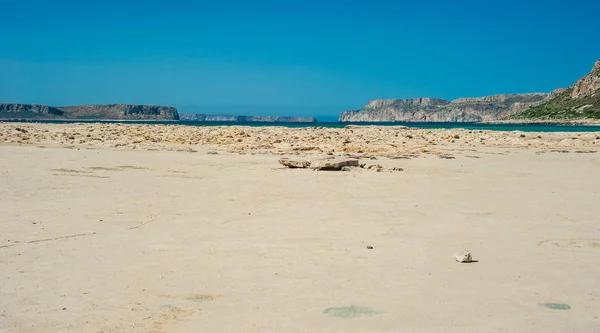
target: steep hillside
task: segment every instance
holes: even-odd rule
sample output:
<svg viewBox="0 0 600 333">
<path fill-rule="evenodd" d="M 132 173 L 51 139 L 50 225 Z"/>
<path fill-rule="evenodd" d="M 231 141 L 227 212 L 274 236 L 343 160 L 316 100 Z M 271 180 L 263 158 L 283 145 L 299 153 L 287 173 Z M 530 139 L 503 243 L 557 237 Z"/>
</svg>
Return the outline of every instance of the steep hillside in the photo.
<svg viewBox="0 0 600 333">
<path fill-rule="evenodd" d="M 555 119 L 600 119 L 600 58 L 593 67 L 591 72 L 577 81 L 576 83 L 547 101 L 536 106 L 530 108 L 511 117 L 513 119 L 532 119 L 536 120 Z"/>
</svg>

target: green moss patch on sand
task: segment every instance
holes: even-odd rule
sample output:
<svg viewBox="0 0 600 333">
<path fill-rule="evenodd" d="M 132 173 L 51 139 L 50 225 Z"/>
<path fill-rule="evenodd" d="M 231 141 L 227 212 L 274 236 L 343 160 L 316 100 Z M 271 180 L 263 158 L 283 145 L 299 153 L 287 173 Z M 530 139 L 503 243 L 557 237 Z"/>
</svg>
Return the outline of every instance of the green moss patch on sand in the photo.
<svg viewBox="0 0 600 333">
<path fill-rule="evenodd" d="M 371 316 L 381 313 L 371 308 L 351 305 L 352 306 L 338 307 L 334 307 L 324 310 L 324 313 L 334 317 L 349 318 L 364 316 Z"/>
<path fill-rule="evenodd" d="M 571 308 L 568 304 L 558 303 L 541 303 L 538 305 L 545 307 L 549 309 L 556 310 L 570 310 Z"/>
</svg>

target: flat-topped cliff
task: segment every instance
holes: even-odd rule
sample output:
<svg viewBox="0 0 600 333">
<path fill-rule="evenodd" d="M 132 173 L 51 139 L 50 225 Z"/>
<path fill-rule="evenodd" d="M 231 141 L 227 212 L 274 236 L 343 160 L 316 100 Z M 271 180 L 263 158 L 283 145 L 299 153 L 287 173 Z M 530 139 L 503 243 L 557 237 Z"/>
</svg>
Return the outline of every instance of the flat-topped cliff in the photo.
<svg viewBox="0 0 600 333">
<path fill-rule="evenodd" d="M 96 120 L 179 120 L 179 115 L 176 108 L 168 106 L 140 105 L 126 104 L 117 104 L 95 105 L 96 104 L 57 107 L 31 104 L 22 104 L 0 103 L 0 119 L 14 119 L 63 120 Z"/>
<path fill-rule="evenodd" d="M 488 96 L 476 98 L 459 98 L 451 101 L 435 98 L 373 100 L 360 110 L 348 111 L 343 112 L 340 117 L 340 122 L 478 122 L 495 120 L 512 115 L 544 101 L 552 95 L 547 93 L 531 93 L 529 94 L 507 94 Z"/>
</svg>

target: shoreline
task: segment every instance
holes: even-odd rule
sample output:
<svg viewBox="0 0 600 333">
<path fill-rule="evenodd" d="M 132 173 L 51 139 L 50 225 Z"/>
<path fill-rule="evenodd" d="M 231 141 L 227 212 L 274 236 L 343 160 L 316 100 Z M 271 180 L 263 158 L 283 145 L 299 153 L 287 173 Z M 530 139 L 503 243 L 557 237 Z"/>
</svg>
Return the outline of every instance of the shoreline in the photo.
<svg viewBox="0 0 600 333">
<path fill-rule="evenodd" d="M 527 125 L 531 124 L 534 125 L 563 125 L 586 126 L 600 126 L 600 119 L 586 119 L 560 120 L 556 119 L 556 120 L 551 119 L 545 120 L 540 120 L 512 119 L 510 120 L 501 120 L 481 122 L 483 124 L 504 124 Z"/>
<path fill-rule="evenodd" d="M 102 123 L 150 123 L 166 123 L 186 125 L 191 124 L 204 124 L 216 126 L 223 126 L 220 124 L 232 124 L 230 126 L 240 126 L 256 124 L 298 124 L 310 126 L 318 126 L 330 124 L 336 124 L 340 127 L 352 126 L 357 127 L 398 127 L 400 126 L 409 127 L 413 124 L 443 124 L 456 126 L 465 125 L 465 126 L 474 125 L 532 125 L 565 126 L 600 126 L 600 119 L 589 119 L 555 120 L 551 119 L 545 120 L 528 120 L 524 119 L 516 120 L 496 120 L 476 122 L 430 122 L 426 121 L 422 122 L 411 121 L 393 122 L 372 122 L 310 121 L 231 121 L 227 120 L 209 121 L 188 120 L 154 119 L 29 119 L 15 118 L 13 119 L 0 119 L 0 123 L 45 123 L 49 124 Z"/>
</svg>

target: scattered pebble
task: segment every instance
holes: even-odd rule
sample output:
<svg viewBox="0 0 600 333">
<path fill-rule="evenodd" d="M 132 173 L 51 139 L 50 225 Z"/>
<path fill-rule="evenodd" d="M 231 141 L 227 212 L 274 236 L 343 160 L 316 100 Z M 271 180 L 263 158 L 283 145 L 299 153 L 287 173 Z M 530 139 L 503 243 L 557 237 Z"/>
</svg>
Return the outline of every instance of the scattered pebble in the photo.
<svg viewBox="0 0 600 333">
<path fill-rule="evenodd" d="M 454 254 L 453 257 L 457 262 L 462 263 L 469 263 L 473 262 L 472 258 L 472 254 L 467 250 L 460 254 Z"/>
</svg>

